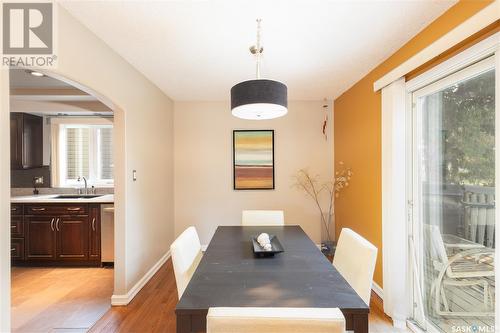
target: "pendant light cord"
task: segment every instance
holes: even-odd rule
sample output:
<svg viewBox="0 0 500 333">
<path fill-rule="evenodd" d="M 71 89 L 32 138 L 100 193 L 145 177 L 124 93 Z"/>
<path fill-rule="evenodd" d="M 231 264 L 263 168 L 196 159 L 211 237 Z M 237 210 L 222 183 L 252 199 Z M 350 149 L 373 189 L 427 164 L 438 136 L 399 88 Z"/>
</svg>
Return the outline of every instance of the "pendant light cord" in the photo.
<svg viewBox="0 0 500 333">
<path fill-rule="evenodd" d="M 257 22 L 257 38 L 255 55 L 256 57 L 256 78 L 260 80 L 260 65 L 261 57 L 263 50 L 260 43 L 261 35 L 261 20 L 260 18 L 256 20 Z"/>
</svg>

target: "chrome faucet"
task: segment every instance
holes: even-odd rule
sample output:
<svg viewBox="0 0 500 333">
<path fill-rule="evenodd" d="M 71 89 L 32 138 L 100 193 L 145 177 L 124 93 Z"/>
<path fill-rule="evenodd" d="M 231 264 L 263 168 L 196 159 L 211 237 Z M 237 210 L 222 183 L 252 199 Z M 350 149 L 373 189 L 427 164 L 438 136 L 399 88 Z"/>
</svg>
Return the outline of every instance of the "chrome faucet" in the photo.
<svg viewBox="0 0 500 333">
<path fill-rule="evenodd" d="M 79 188 L 78 190 L 78 194 L 83 194 L 87 195 L 88 193 L 88 186 L 86 177 L 82 176 L 82 177 L 78 177 L 77 181 L 80 182 L 83 177 L 84 185 L 85 187 L 84 186 L 84 191 L 82 191 L 82 188 Z"/>
</svg>

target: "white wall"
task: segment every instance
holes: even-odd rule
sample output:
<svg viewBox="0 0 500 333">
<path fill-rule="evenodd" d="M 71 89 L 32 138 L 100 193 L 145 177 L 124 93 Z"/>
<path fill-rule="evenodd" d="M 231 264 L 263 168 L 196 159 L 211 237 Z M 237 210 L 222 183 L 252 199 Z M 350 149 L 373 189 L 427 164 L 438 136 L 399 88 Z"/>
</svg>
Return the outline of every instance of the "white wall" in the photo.
<svg viewBox="0 0 500 333">
<path fill-rule="evenodd" d="M 9 79 L 8 70 L 0 69 L 0 332 L 9 332 L 10 328 L 10 255 L 11 254 L 10 247 L 10 187 L 10 143 L 9 87 Z"/>
<path fill-rule="evenodd" d="M 115 111 L 115 212 L 115 296 L 126 296 L 140 280 L 168 250 L 173 239 L 173 103 L 165 94 L 60 6 L 57 11 L 58 67 L 47 73 L 98 97 Z M 10 251 L 8 238 L 10 227 L 10 185 L 8 180 L 10 171 L 9 152 L 9 127 L 7 102 L 1 104 L 0 127 L 0 215 L 0 264 L 0 307 L 1 331 L 8 331 L 9 323 L 3 320 L 10 317 L 9 294 Z M 5 73 L 0 70 L 0 97 L 8 88 L 4 86 Z M 132 170 L 137 170 L 138 180 L 132 182 Z"/>
<path fill-rule="evenodd" d="M 111 102 L 115 113 L 115 140 L 116 149 L 115 156 L 115 207 L 115 228 L 121 228 L 115 235 L 117 246 L 115 252 L 119 266 L 115 271 L 115 295 L 125 295 L 168 250 L 173 237 L 173 103 L 165 94 L 61 7 L 58 7 L 58 64 L 57 73 L 92 90 L 93 95 L 102 96 L 103 100 Z M 137 181 L 132 180 L 132 170 L 137 170 Z"/>
<path fill-rule="evenodd" d="M 207 245 L 218 225 L 240 225 L 242 209 L 284 209 L 286 224 L 299 224 L 317 244 L 320 240 L 320 216 L 312 200 L 292 186 L 294 173 L 301 168 L 309 168 L 312 173 L 320 175 L 325 180 L 332 177 L 333 146 L 330 125 L 327 131 L 329 137 L 327 142 L 321 132 L 324 115 L 323 103 L 319 101 L 311 102 L 290 102 L 289 112 L 285 117 L 266 121 L 245 121 L 231 116 L 229 102 L 176 102 L 174 126 L 175 140 L 175 235 L 179 234 L 190 225 L 195 225 L 199 233 L 202 244 Z M 257 191 L 234 191 L 232 176 L 232 129 L 275 129 L 275 190 Z"/>
</svg>

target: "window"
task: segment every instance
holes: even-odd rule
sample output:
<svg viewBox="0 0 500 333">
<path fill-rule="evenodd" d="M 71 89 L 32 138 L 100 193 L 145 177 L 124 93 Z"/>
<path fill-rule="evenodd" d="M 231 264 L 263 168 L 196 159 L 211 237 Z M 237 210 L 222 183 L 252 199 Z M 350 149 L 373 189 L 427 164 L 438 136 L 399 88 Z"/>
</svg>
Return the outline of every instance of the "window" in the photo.
<svg viewBox="0 0 500 333">
<path fill-rule="evenodd" d="M 496 244 L 495 235 L 496 222 L 495 217 L 495 75 L 494 58 L 490 57 L 443 78 L 418 90 L 413 93 L 414 144 L 414 185 L 413 189 L 414 211 L 413 225 L 417 249 L 419 284 L 418 289 L 422 291 L 418 303 L 429 324 L 438 332 L 448 332 L 463 327 L 475 327 L 480 331 L 493 331 L 495 321 L 494 312 L 495 277 L 494 256 Z"/>
<path fill-rule="evenodd" d="M 113 157 L 112 134 L 113 129 L 112 125 L 96 125 L 66 124 L 59 127 L 59 159 L 58 157 L 60 184 L 62 186 L 74 186 L 78 184 L 78 177 L 85 177 L 88 181 L 89 186 L 113 186 Z"/>
</svg>

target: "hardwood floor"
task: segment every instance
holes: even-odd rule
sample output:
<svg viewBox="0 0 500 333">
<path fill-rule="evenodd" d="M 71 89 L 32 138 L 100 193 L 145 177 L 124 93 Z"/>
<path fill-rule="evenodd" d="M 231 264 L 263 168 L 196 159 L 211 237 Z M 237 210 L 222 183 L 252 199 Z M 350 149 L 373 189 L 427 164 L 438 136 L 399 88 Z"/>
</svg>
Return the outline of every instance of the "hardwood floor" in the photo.
<svg viewBox="0 0 500 333">
<path fill-rule="evenodd" d="M 155 275 L 127 307 L 113 307 L 91 328 L 90 332 L 112 332 L 141 333 L 158 332 L 175 333 L 176 329 L 176 320 L 174 310 L 178 300 L 174 274 L 170 259 Z M 389 319 L 376 307 L 372 306 L 369 320 L 370 332 L 375 333 L 391 333 L 410 332 L 407 330 L 400 330 L 393 328 Z"/>
<path fill-rule="evenodd" d="M 408 329 L 397 329 L 392 326 L 392 321 L 384 314 L 382 310 L 372 304 L 370 308 L 369 323 L 369 333 L 401 333 L 412 332 Z"/>
<path fill-rule="evenodd" d="M 128 306 L 124 307 L 112 307 L 92 328 L 89 332 L 123 332 L 132 333 L 167 332 L 172 333 L 176 332 L 176 319 L 174 310 L 178 300 L 176 285 L 171 260 L 168 260 L 166 264 L 160 269 Z"/>
<path fill-rule="evenodd" d="M 162 332 L 173 333 L 177 330 L 174 310 L 178 300 L 174 274 L 170 259 L 155 275 L 127 307 L 110 307 L 110 299 L 113 288 L 113 270 L 97 268 L 30 268 L 12 267 L 12 324 L 13 332 L 31 333 L 40 332 L 72 332 L 107 332 L 144 333 Z M 406 330 L 398 330 L 393 328 L 390 321 L 376 306 L 372 304 L 369 322 L 371 333 L 392 333 L 409 332 Z"/>
<path fill-rule="evenodd" d="M 55 268 L 13 267 L 11 272 L 12 284 L 12 331 L 24 333 L 47 332 L 86 332 L 110 307 L 110 300 L 113 290 L 113 269 L 95 268 Z"/>
</svg>

